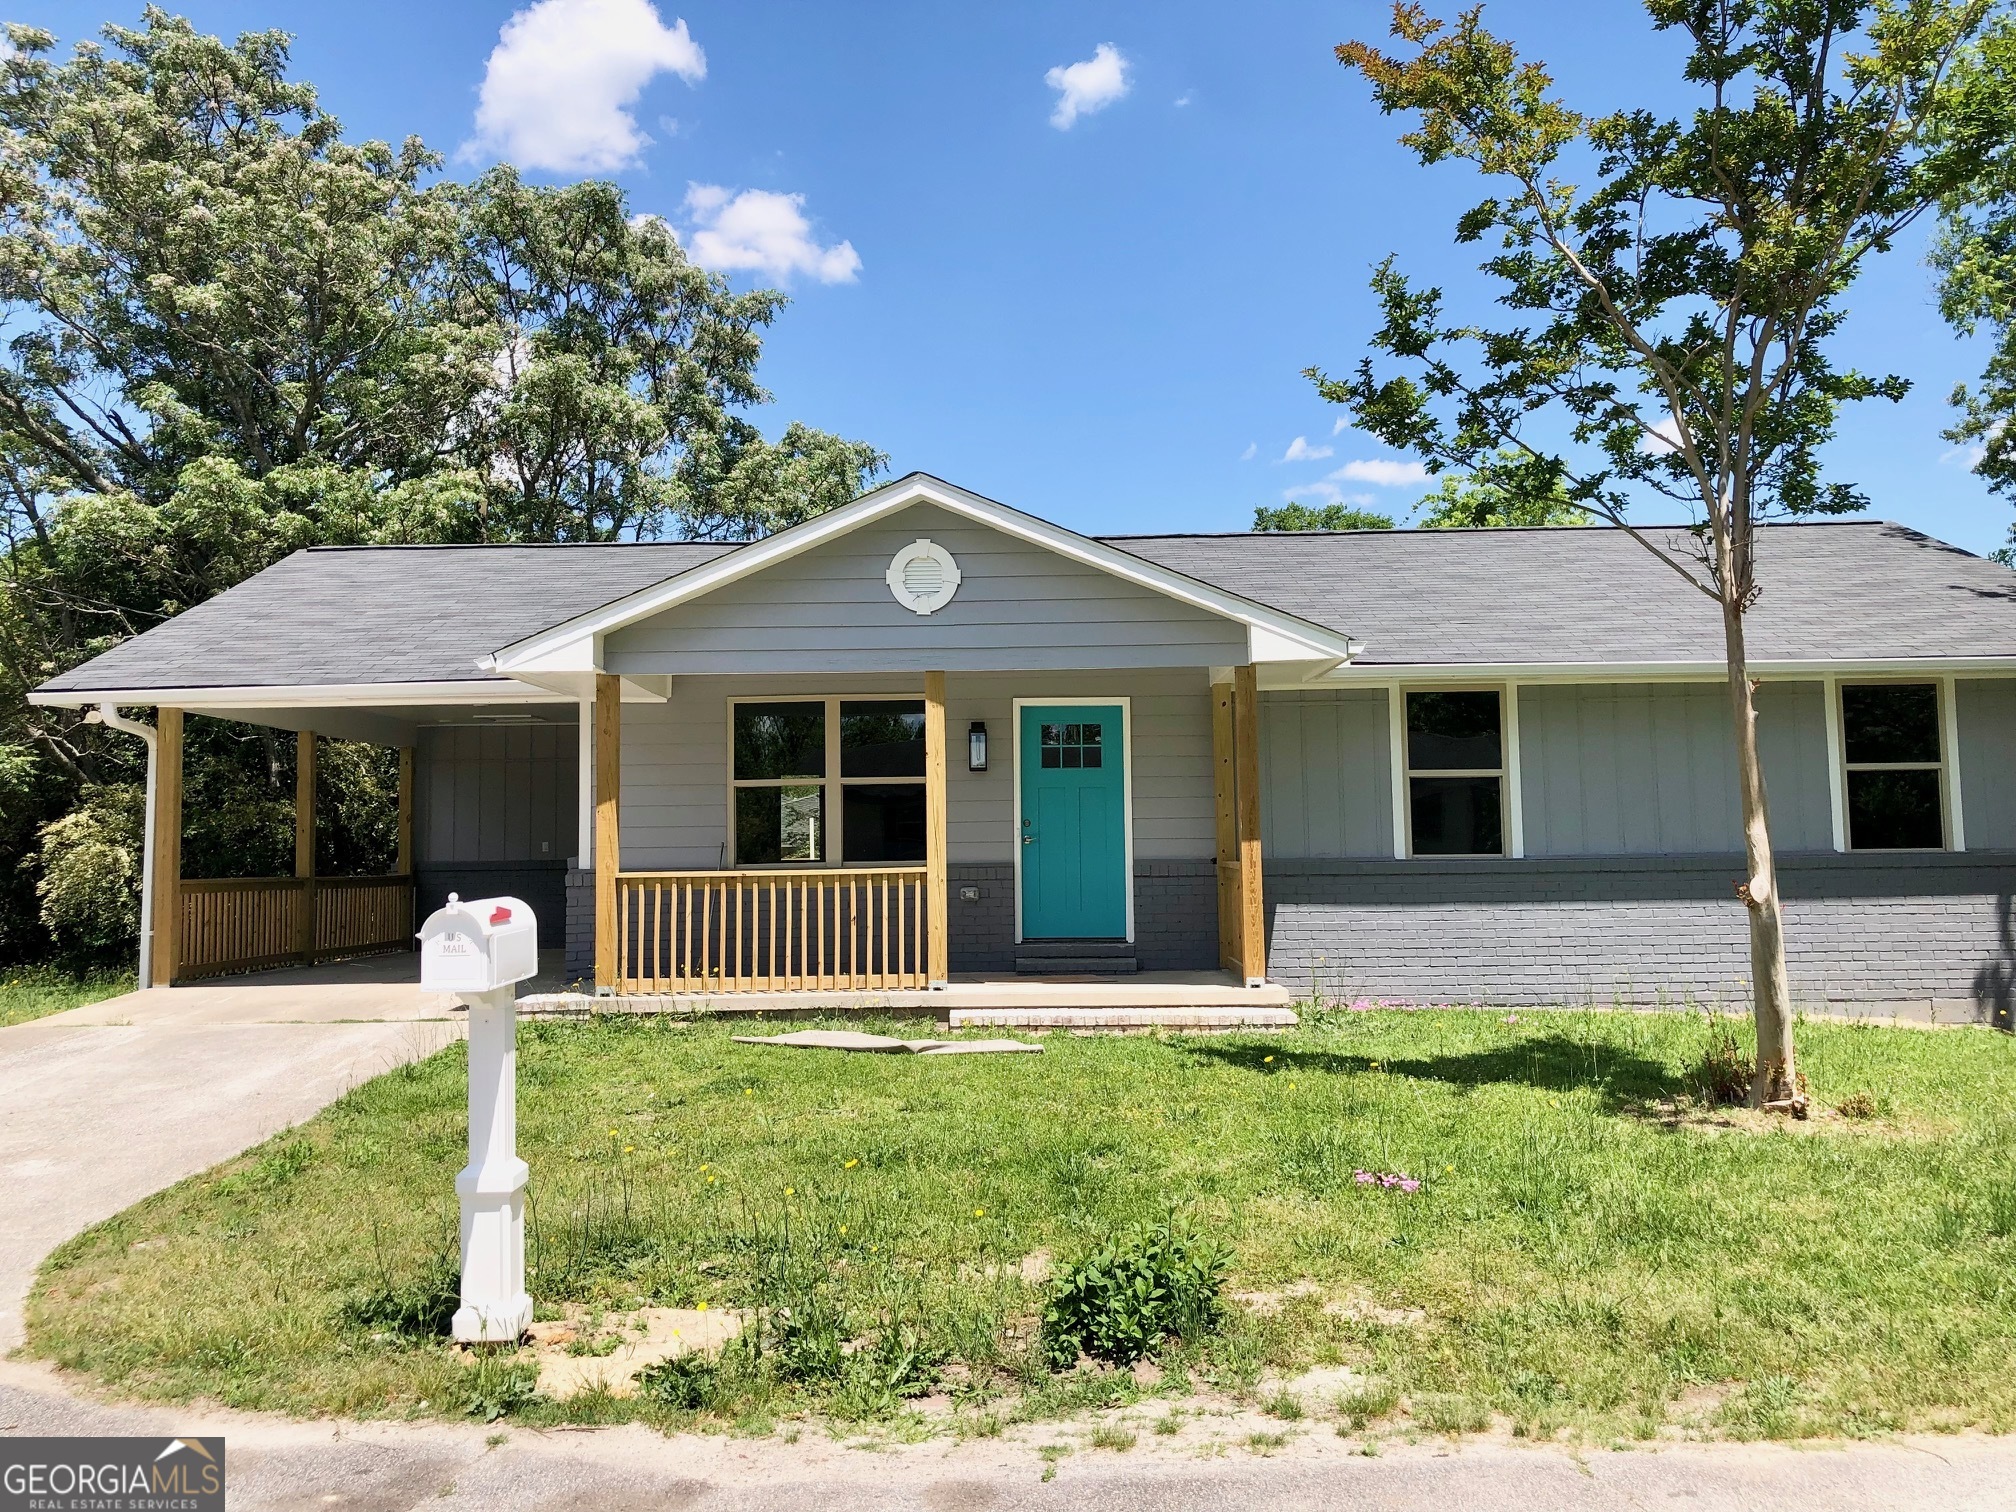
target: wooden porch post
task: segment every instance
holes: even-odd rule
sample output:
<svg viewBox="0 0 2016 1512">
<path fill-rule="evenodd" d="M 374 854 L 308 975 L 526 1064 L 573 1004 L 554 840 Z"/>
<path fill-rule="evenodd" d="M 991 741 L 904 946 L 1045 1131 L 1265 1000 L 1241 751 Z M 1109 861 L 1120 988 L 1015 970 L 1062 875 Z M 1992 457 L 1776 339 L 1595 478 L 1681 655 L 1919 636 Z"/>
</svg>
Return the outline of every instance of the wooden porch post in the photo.
<svg viewBox="0 0 2016 1512">
<path fill-rule="evenodd" d="M 1240 895 L 1240 960 L 1247 985 L 1263 985 L 1266 977 L 1262 854 L 1260 821 L 1257 671 L 1251 663 L 1235 668 L 1234 724 Z"/>
<path fill-rule="evenodd" d="M 317 738 L 311 729 L 297 732 L 297 777 L 295 799 L 295 876 L 302 882 L 297 892 L 300 910 L 296 923 L 297 930 L 296 949 L 304 964 L 313 962 L 316 944 L 315 851 L 315 807 L 317 784 Z"/>
<path fill-rule="evenodd" d="M 1211 684 L 1219 960 L 1222 969 L 1244 974 L 1240 958 L 1241 925 L 1236 804 L 1236 779 L 1234 727 L 1234 685 L 1230 680 Z"/>
<path fill-rule="evenodd" d="M 414 791 L 415 779 L 415 749 L 409 746 L 399 748 L 395 875 L 410 876 L 413 868 Z"/>
<path fill-rule="evenodd" d="M 617 875 L 620 869 L 619 809 L 621 777 L 621 728 L 620 677 L 598 672 L 595 685 L 594 764 L 595 984 L 598 992 L 620 990 Z"/>
<path fill-rule="evenodd" d="M 947 849 L 947 766 L 945 700 L 946 676 L 943 671 L 928 671 L 925 675 L 926 815 L 926 892 L 927 928 L 926 979 L 931 988 L 949 984 L 949 927 Z"/>
<path fill-rule="evenodd" d="M 179 969 L 181 905 L 181 844 L 184 760 L 184 714 L 179 708 L 158 708 L 154 759 L 157 767 L 153 833 L 147 838 L 153 854 L 151 981 L 147 986 L 170 987 Z"/>
</svg>

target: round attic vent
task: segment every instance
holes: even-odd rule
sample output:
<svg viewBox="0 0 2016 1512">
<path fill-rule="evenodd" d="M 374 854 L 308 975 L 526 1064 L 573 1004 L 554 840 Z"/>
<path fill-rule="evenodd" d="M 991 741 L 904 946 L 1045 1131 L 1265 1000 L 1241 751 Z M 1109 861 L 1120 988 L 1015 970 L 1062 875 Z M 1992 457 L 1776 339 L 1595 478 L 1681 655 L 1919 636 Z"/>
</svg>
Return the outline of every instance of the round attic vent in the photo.
<svg viewBox="0 0 2016 1512">
<path fill-rule="evenodd" d="M 885 573 L 885 579 L 894 598 L 905 607 L 920 615 L 933 613 L 951 600 L 961 581 L 961 572 L 950 553 L 928 539 L 921 538 L 897 552 Z"/>
</svg>

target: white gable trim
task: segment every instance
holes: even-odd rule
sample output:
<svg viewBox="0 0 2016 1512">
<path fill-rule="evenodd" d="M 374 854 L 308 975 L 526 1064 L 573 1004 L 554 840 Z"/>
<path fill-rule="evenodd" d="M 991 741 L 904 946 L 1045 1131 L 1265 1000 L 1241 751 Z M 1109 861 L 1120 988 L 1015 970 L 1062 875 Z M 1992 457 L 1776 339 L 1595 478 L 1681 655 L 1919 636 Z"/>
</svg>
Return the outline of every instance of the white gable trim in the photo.
<svg viewBox="0 0 2016 1512">
<path fill-rule="evenodd" d="M 1347 661 L 1363 647 L 1347 637 L 922 474 L 912 474 L 840 508 L 506 646 L 478 662 L 486 672 L 530 674 L 592 670 L 600 664 L 600 638 L 613 631 L 724 587 L 914 504 L 929 503 L 1189 605 L 1248 626 L 1253 661 Z"/>
</svg>

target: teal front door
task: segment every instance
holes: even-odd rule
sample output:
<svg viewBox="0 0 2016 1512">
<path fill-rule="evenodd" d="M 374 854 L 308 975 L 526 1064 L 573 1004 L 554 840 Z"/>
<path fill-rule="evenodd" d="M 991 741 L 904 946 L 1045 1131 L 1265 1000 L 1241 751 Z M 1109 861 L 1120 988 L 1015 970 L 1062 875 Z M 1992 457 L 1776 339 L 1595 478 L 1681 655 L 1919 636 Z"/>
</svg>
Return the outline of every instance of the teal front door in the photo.
<svg viewBox="0 0 2016 1512">
<path fill-rule="evenodd" d="M 1118 705 L 1025 705 L 1020 708 L 1019 756 L 1022 937 L 1026 939 L 1120 939 L 1126 937 L 1129 893 L 1126 847 L 1126 754 L 1123 709 Z"/>
</svg>

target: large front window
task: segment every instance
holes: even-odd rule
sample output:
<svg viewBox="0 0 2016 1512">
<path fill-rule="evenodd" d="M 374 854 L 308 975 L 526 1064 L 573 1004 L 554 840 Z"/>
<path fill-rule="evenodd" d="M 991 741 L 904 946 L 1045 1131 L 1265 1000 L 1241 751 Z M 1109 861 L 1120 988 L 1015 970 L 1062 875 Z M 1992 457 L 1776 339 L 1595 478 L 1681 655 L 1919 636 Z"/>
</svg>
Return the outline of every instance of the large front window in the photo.
<svg viewBox="0 0 2016 1512">
<path fill-rule="evenodd" d="M 1945 843 L 1941 717 L 1938 684 L 1931 683 L 1846 684 L 1840 689 L 1849 843 L 1851 849 L 1941 849 Z"/>
<path fill-rule="evenodd" d="M 921 700 L 796 699 L 732 702 L 732 807 L 735 863 L 739 866 L 900 864 L 925 860 L 924 707 Z"/>
<path fill-rule="evenodd" d="M 1500 694 L 1496 690 L 1407 692 L 1405 747 L 1411 853 L 1422 856 L 1503 855 L 1504 765 Z"/>
</svg>

